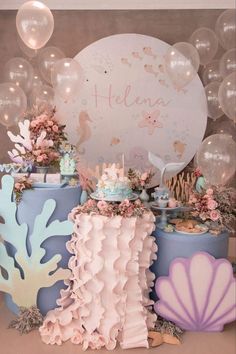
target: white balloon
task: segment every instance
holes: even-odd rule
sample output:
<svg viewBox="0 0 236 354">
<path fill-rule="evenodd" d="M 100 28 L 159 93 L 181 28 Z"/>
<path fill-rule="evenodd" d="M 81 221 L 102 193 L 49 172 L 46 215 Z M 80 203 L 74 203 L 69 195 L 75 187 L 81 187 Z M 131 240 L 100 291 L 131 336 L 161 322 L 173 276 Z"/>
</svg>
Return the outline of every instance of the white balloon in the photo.
<svg viewBox="0 0 236 354">
<path fill-rule="evenodd" d="M 16 25 L 18 33 L 22 40 L 29 48 L 36 49 L 42 48 L 46 44 L 50 38 L 53 32 L 54 26 L 54 21 L 53 16 L 49 8 L 41 2 L 37 1 L 28 1 L 23 4 L 19 9 L 16 16 Z"/>
</svg>

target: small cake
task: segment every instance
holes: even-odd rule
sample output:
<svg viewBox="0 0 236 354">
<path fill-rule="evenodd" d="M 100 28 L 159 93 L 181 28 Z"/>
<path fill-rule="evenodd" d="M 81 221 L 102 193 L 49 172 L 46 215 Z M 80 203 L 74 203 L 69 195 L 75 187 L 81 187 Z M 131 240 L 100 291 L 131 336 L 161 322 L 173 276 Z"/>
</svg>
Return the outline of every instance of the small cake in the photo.
<svg viewBox="0 0 236 354">
<path fill-rule="evenodd" d="M 124 170 L 117 167 L 116 164 L 112 164 L 112 166 L 104 169 L 103 173 L 99 180 L 97 184 L 97 188 L 94 194 L 94 197 L 105 200 L 110 201 L 121 201 L 125 199 L 129 199 L 134 196 L 131 188 L 131 184 L 128 178 L 124 176 Z"/>
</svg>

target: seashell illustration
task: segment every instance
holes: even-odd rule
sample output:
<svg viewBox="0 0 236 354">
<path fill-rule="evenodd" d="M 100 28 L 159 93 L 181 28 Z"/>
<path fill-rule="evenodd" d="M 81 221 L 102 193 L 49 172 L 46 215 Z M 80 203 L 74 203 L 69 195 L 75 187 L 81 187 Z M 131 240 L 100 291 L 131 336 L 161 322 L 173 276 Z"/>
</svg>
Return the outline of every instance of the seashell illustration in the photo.
<svg viewBox="0 0 236 354">
<path fill-rule="evenodd" d="M 166 319 L 172 321 L 184 330 L 199 331 L 222 331 L 225 324 L 236 320 L 236 281 L 233 276 L 232 265 L 225 259 L 216 259 L 207 253 L 203 252 L 198 252 L 188 259 L 184 258 L 177 258 L 171 263 L 169 271 L 169 276 L 158 278 L 155 287 L 159 301 L 154 305 L 155 311 Z"/>
</svg>

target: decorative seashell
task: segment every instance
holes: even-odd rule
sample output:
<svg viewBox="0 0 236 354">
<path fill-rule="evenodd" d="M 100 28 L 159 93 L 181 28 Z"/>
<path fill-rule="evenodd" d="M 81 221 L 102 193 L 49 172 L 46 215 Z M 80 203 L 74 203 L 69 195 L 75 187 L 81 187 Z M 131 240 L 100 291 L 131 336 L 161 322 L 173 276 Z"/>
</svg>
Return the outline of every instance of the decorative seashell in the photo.
<svg viewBox="0 0 236 354">
<path fill-rule="evenodd" d="M 184 330 L 199 331 L 222 331 L 225 324 L 236 320 L 236 281 L 233 276 L 232 265 L 225 259 L 217 259 L 204 252 L 198 252 L 188 259 L 184 258 L 177 258 L 171 263 L 168 277 L 161 277 L 157 279 L 155 287 L 159 300 L 154 306 L 156 312 L 166 319 L 172 321 Z"/>
</svg>

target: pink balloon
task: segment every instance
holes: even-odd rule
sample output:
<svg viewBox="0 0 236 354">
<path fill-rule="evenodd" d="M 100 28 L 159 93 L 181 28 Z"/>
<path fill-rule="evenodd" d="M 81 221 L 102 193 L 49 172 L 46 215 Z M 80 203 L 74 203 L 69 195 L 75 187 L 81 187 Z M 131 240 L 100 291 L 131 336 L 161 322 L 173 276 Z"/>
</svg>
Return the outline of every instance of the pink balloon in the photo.
<svg viewBox="0 0 236 354">
<path fill-rule="evenodd" d="M 202 78 L 204 85 L 207 85 L 212 82 L 215 81 L 221 82 L 223 79 L 220 72 L 220 64 L 219 60 L 214 60 L 207 64 L 203 72 L 202 77 Z"/>
<path fill-rule="evenodd" d="M 8 61 L 5 65 L 4 70 L 4 81 L 7 82 L 11 82 L 22 88 L 22 89 L 25 93 L 29 92 L 32 86 L 33 74 L 33 69 L 30 63 L 26 60 L 22 58 L 13 58 Z"/>
<path fill-rule="evenodd" d="M 204 65 L 208 64 L 215 56 L 218 49 L 218 40 L 216 35 L 212 30 L 208 28 L 203 27 L 198 29 L 191 35 L 189 41 L 197 50 L 200 58 L 200 62 L 203 66 Z"/>
<path fill-rule="evenodd" d="M 52 74 L 51 78 L 53 87 L 54 87 L 55 93 L 65 100 L 68 100 L 78 95 L 78 91 L 79 91 L 82 85 L 84 79 L 83 75 L 83 71 L 80 65 L 76 60 L 69 58 L 65 58 L 56 62 L 53 66 Z"/>
<path fill-rule="evenodd" d="M 220 84 L 221 83 L 216 81 L 210 83 L 205 87 L 205 91 L 207 100 L 208 108 L 208 116 L 214 120 L 215 120 L 223 115 L 223 111 L 222 110 L 219 102 L 218 95 Z"/>
<path fill-rule="evenodd" d="M 51 74 L 53 67 L 54 64 L 59 60 L 65 57 L 65 55 L 59 48 L 55 47 L 46 47 L 39 51 L 38 58 L 38 66 L 41 74 L 45 81 L 46 81 L 51 84 Z"/>
<path fill-rule="evenodd" d="M 225 53 L 224 54 L 220 60 L 220 72 L 223 78 L 224 77 L 225 77 L 234 71 L 236 71 L 236 48 L 234 48 L 229 50 Z"/>
<path fill-rule="evenodd" d="M 226 10 L 218 17 L 215 28 L 215 31 L 218 37 L 220 43 L 223 48 L 227 50 L 233 48 L 235 48 L 236 34 L 236 9 L 229 9 L 227 10 Z"/>
<path fill-rule="evenodd" d="M 219 101 L 222 109 L 225 114 L 231 119 L 235 122 L 236 122 L 236 71 L 234 71 L 225 78 L 221 84 L 219 90 Z"/>
<path fill-rule="evenodd" d="M 21 115 L 25 112 L 27 105 L 27 100 L 25 95 L 22 89 L 18 86 L 13 83 L 2 83 L 0 86 L 0 124 L 5 125 L 3 126 L 9 127 L 16 124 Z"/>
<path fill-rule="evenodd" d="M 42 3 L 38 1 L 28 1 L 23 4 L 19 9 L 17 13 L 16 20 L 16 25 L 18 33 L 22 40 L 29 48 L 36 49 L 42 48 L 46 44 L 50 38 L 53 32 L 54 26 L 54 21 L 53 16 L 50 10 L 47 6 Z"/>
</svg>

